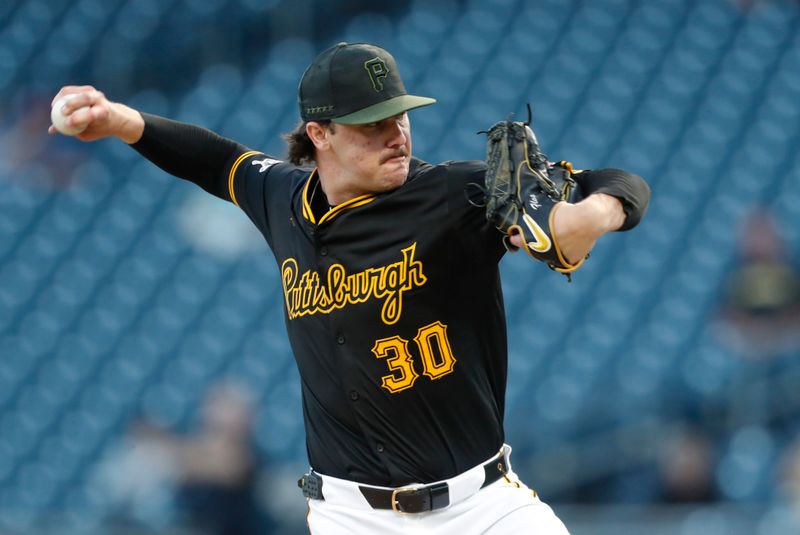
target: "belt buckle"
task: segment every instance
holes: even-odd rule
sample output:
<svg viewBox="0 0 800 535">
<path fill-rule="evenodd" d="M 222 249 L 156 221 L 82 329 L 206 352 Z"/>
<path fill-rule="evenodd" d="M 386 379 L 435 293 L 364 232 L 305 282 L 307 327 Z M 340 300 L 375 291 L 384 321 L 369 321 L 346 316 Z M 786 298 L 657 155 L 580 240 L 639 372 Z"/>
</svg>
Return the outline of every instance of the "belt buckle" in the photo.
<svg viewBox="0 0 800 535">
<path fill-rule="evenodd" d="M 412 492 L 420 489 L 425 487 L 425 485 L 407 485 L 407 486 L 396 488 L 392 491 L 391 498 L 391 506 L 393 511 L 398 513 L 405 514 L 412 514 L 401 510 L 399 507 L 399 503 L 397 500 L 397 495 L 401 493 L 408 492 Z"/>
</svg>

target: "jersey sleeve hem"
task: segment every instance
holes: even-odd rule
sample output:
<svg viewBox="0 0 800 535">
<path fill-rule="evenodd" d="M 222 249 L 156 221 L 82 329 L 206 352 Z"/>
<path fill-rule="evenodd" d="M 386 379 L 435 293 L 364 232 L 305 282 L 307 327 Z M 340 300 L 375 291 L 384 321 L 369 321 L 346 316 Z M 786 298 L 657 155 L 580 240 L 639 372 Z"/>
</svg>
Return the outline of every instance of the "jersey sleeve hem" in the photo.
<svg viewBox="0 0 800 535">
<path fill-rule="evenodd" d="M 250 150 L 238 155 L 238 156 L 231 166 L 228 176 L 227 184 L 228 188 L 228 193 L 231 200 L 237 207 L 241 207 L 236 197 L 235 188 L 235 183 L 236 173 L 241 164 L 248 158 L 255 155 L 260 155 L 264 153 L 257 151 Z"/>
</svg>

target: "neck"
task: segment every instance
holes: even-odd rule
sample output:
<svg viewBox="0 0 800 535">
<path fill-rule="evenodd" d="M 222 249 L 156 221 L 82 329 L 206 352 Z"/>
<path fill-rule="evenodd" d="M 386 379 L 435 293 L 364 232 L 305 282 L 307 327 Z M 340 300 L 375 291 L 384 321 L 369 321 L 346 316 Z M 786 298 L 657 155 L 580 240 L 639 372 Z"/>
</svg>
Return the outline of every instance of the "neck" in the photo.
<svg viewBox="0 0 800 535">
<path fill-rule="evenodd" d="M 352 187 L 351 183 L 342 174 L 334 172 L 329 169 L 324 171 L 321 165 L 318 169 L 319 186 L 331 206 L 335 206 L 341 204 L 366 193 Z"/>
</svg>

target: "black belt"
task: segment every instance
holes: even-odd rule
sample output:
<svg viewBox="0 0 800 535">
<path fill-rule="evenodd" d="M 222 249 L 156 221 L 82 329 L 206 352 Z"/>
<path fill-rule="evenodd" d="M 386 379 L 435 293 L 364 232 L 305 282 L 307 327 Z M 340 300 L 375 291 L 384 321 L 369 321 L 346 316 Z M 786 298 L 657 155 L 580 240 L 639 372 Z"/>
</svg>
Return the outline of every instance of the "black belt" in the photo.
<svg viewBox="0 0 800 535">
<path fill-rule="evenodd" d="M 422 513 L 447 507 L 450 503 L 449 486 L 445 481 L 426 485 L 412 486 L 389 489 L 363 486 L 359 486 L 360 491 L 372 508 L 391 510 L 403 513 Z M 500 479 L 509 470 L 503 452 L 483 465 L 485 475 L 481 489 Z M 305 496 L 315 499 L 324 499 L 322 492 L 322 478 L 313 472 L 304 476 L 297 482 Z"/>
</svg>

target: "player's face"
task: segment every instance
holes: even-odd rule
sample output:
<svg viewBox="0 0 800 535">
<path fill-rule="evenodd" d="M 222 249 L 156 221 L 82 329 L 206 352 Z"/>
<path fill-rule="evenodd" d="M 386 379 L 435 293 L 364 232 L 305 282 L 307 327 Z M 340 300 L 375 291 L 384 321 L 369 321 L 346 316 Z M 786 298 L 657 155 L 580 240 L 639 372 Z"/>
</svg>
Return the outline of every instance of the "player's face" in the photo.
<svg viewBox="0 0 800 535">
<path fill-rule="evenodd" d="M 335 133 L 330 137 L 331 145 L 339 167 L 350 183 L 352 190 L 355 194 L 376 193 L 392 190 L 403 184 L 408 174 L 411 152 L 410 123 L 406 112 L 378 122 L 358 125 L 335 124 Z"/>
</svg>

